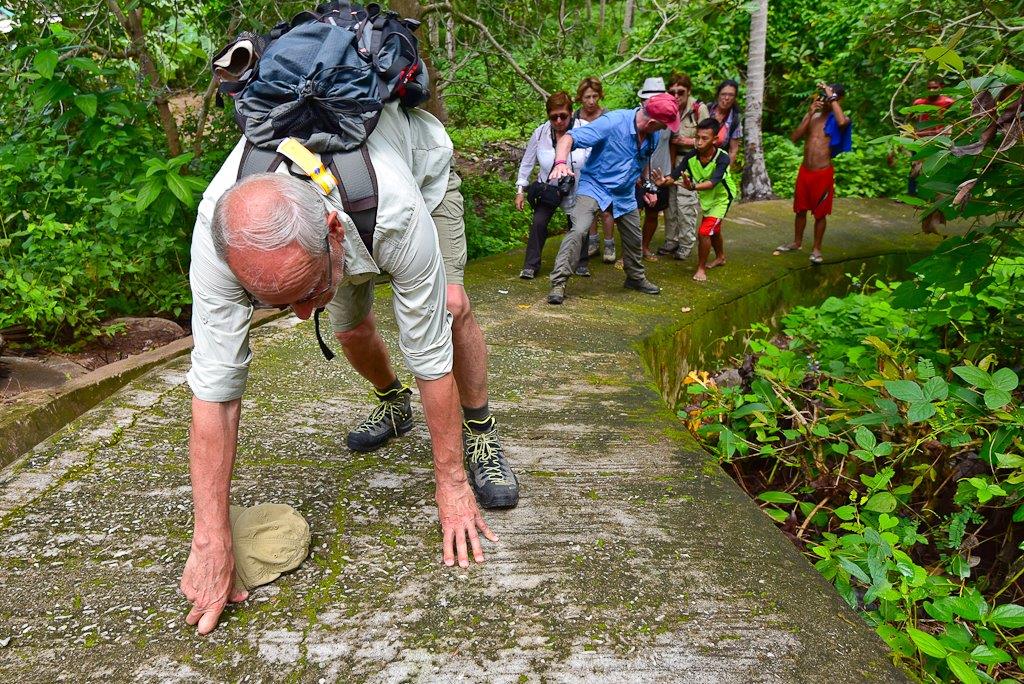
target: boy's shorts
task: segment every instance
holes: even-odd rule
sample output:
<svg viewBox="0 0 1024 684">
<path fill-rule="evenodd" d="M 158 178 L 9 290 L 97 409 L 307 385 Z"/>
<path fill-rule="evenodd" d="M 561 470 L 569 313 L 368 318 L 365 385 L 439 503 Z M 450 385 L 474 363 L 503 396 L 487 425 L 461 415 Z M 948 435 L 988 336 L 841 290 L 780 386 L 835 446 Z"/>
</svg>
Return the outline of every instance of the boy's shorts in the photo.
<svg viewBox="0 0 1024 684">
<path fill-rule="evenodd" d="M 721 232 L 722 218 L 708 216 L 703 218 L 699 228 L 699 235 L 703 237 L 713 237 Z"/>
<path fill-rule="evenodd" d="M 793 212 L 798 213 L 810 211 L 817 220 L 831 214 L 834 195 L 834 167 L 830 166 L 821 169 L 811 170 L 801 164 L 796 181 L 793 203 Z"/>
</svg>

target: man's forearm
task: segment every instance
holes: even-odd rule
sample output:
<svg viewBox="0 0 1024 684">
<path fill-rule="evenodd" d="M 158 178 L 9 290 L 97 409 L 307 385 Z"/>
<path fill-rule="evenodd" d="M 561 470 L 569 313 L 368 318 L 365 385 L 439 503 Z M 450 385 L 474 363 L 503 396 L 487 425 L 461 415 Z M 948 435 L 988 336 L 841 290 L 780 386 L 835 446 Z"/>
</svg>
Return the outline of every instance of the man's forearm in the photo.
<svg viewBox="0 0 1024 684">
<path fill-rule="evenodd" d="M 461 417 L 458 393 L 453 374 L 450 373 L 436 380 L 417 380 L 428 430 L 431 437 L 437 486 L 449 486 L 464 483 L 467 479 L 463 463 Z"/>
<path fill-rule="evenodd" d="M 849 119 L 843 111 L 838 100 L 834 100 L 830 103 L 832 112 L 836 120 L 837 125 L 842 128 L 849 124 Z"/>
<path fill-rule="evenodd" d="M 555 153 L 555 161 L 563 160 L 567 163 L 572 150 L 573 140 L 571 133 L 567 133 L 557 142 Z"/>
<path fill-rule="evenodd" d="M 795 143 L 804 137 L 810 120 L 810 115 L 808 112 L 803 118 L 791 135 L 791 140 Z"/>
<path fill-rule="evenodd" d="M 229 500 L 230 484 L 236 451 L 241 401 L 211 402 L 193 398 L 189 451 L 195 523 L 193 544 L 200 546 L 212 543 L 230 543 Z"/>
</svg>

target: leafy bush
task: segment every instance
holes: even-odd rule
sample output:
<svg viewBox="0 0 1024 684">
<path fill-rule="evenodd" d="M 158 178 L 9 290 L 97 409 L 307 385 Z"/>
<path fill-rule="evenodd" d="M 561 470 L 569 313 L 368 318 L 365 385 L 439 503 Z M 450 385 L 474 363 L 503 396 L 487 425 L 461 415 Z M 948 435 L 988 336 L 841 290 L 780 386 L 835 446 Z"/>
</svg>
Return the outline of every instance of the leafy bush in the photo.
<svg viewBox="0 0 1024 684">
<path fill-rule="evenodd" d="M 470 260 L 522 247 L 529 232 L 530 218 L 529 210 L 517 212 L 513 204 L 514 186 L 512 181 L 503 179 L 494 174 L 463 176 L 462 192 L 466 203 L 465 216 L 467 245 Z"/>
<path fill-rule="evenodd" d="M 1017 371 L 1021 346 L 995 338 L 992 332 L 1021 317 L 1014 282 L 1024 274 L 1024 259 L 998 261 L 993 276 L 979 295 L 984 311 L 968 306 L 972 296 L 968 287 L 953 293 L 935 292 L 936 306 L 908 311 L 893 306 L 893 287 L 877 281 L 875 291 L 828 299 L 818 307 L 797 309 L 783 319 L 784 338 L 775 338 L 765 326 L 755 327 L 746 359 L 737 359 L 745 379 L 738 387 L 718 387 L 702 373 L 690 374 L 688 391 L 697 402 L 679 414 L 723 463 L 732 463 L 748 490 L 755 492 L 765 512 L 803 543 L 818 569 L 893 649 L 894 655 L 932 681 L 982 682 L 1021 675 L 1024 664 L 1019 628 L 1023 627 L 1024 522 L 1024 415 Z"/>
</svg>

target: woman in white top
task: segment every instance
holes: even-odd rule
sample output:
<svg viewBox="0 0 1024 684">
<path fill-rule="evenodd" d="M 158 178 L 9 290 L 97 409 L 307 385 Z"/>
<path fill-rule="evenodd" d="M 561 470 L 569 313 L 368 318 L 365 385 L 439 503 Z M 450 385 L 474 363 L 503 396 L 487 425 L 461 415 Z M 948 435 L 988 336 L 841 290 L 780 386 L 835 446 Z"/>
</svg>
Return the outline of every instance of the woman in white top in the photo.
<svg viewBox="0 0 1024 684">
<path fill-rule="evenodd" d="M 536 128 L 529 141 L 521 162 L 517 180 L 516 209 L 522 211 L 526 202 L 525 190 L 534 167 L 539 165 L 538 181 L 546 182 L 554 164 L 555 145 L 570 128 L 578 124 L 578 119 L 572 115 L 572 101 L 565 92 L 559 91 L 548 97 L 546 105 L 549 120 Z M 527 244 L 524 266 L 520 274 L 522 279 L 534 279 L 540 268 L 541 255 L 548 233 L 548 227 L 557 207 L 538 202 L 534 208 L 534 215 Z M 568 162 L 575 175 L 576 184 L 590 150 L 573 150 Z M 575 182 L 572 191 L 561 201 L 561 207 L 565 212 L 575 204 Z M 588 276 L 586 248 L 584 244 L 578 274 L 585 270 Z"/>
</svg>

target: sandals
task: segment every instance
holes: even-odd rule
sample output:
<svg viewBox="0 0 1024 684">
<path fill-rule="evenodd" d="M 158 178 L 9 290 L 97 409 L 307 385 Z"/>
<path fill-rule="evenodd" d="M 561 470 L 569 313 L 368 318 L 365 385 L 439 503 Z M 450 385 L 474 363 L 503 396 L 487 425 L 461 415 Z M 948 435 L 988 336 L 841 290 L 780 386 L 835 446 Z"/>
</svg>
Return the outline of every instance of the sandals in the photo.
<svg viewBox="0 0 1024 684">
<path fill-rule="evenodd" d="M 795 251 L 799 251 L 800 249 L 799 247 L 795 247 L 790 244 L 780 245 L 780 246 L 776 247 L 774 251 L 778 253 L 782 253 Z"/>
<path fill-rule="evenodd" d="M 814 265 L 818 265 L 822 264 L 824 260 L 822 254 L 816 254 L 812 253 L 809 257 L 809 261 Z"/>
</svg>

